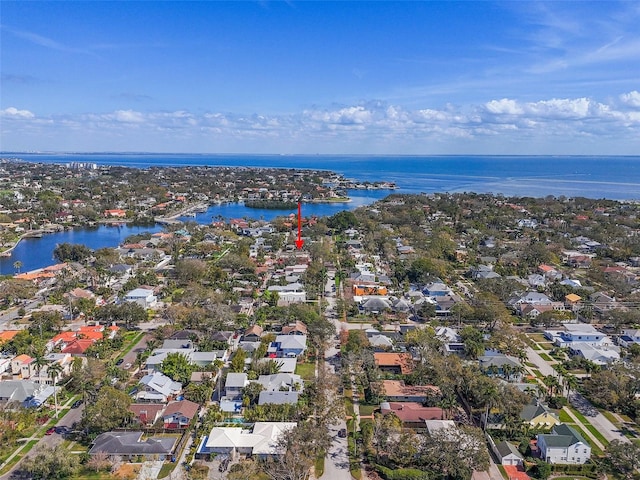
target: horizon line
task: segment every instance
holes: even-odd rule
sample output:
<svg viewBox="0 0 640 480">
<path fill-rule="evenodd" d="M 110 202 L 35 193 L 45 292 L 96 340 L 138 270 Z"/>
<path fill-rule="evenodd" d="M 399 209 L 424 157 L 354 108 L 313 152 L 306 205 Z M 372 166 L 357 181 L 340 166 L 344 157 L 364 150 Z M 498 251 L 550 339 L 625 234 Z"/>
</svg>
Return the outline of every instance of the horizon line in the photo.
<svg viewBox="0 0 640 480">
<path fill-rule="evenodd" d="M 487 157 L 600 157 L 640 157 L 640 154 L 520 154 L 522 153 L 514 154 L 505 153 L 499 154 L 490 154 L 486 153 L 480 154 L 471 153 L 439 154 L 418 154 L 396 153 L 254 153 L 246 152 L 242 153 L 234 152 L 163 152 L 141 151 L 0 151 L 0 155 L 183 155 L 206 156 L 283 156 L 328 157 L 347 156 L 354 157 L 358 156 L 381 157 L 459 157 L 464 156 Z"/>
</svg>

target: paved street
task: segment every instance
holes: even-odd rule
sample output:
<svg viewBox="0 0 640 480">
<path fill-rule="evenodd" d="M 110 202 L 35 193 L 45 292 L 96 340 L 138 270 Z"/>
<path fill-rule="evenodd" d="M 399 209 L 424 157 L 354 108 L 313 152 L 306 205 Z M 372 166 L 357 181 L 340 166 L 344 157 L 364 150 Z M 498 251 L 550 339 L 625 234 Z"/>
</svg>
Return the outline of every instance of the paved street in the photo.
<svg viewBox="0 0 640 480">
<path fill-rule="evenodd" d="M 37 433 L 28 440 L 36 439 L 38 435 L 43 435 L 38 442 L 29 452 L 26 456 L 28 457 L 36 453 L 45 446 L 49 447 L 53 447 L 63 442 L 63 436 L 59 434 L 55 433 L 51 435 L 44 435 L 44 429 L 39 429 Z M 84 405 L 81 405 L 79 408 L 71 409 L 56 423 L 55 427 L 66 427 L 70 429 L 73 424 L 80 421 Z M 19 462 L 7 474 L 0 476 L 0 480 L 7 480 L 10 478 L 11 474 L 19 466 Z M 71 398 L 66 404 L 66 406 L 70 406 L 73 402 Z M 14 455 L 20 452 L 17 450 Z M 13 456 L 8 459 L 9 462 Z"/>
</svg>

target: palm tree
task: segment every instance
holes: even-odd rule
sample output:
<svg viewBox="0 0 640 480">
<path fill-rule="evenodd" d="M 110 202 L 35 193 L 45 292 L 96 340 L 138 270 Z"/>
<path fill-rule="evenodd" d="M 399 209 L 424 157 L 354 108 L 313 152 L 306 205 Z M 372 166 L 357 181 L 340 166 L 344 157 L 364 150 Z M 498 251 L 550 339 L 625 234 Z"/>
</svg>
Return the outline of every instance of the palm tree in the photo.
<svg viewBox="0 0 640 480">
<path fill-rule="evenodd" d="M 542 379 L 544 384 L 547 386 L 550 399 L 552 396 L 553 398 L 554 390 L 555 388 L 560 386 L 560 385 L 556 376 L 551 375 L 547 375 Z"/>
<path fill-rule="evenodd" d="M 61 364 L 56 362 L 57 363 L 52 363 L 48 366 L 47 371 L 48 376 L 52 379 L 54 391 L 55 417 L 58 418 L 57 386 L 56 385 L 57 379 L 63 371 L 63 368 Z"/>
<path fill-rule="evenodd" d="M 44 366 L 48 364 L 48 362 L 44 356 L 41 352 L 36 352 L 34 362 L 34 364 L 37 370 L 38 383 L 41 383 L 41 371 Z"/>
<path fill-rule="evenodd" d="M 13 263 L 14 269 L 18 272 L 16 273 L 20 273 L 20 270 L 23 265 L 23 263 L 19 260 L 18 260 Z"/>
</svg>

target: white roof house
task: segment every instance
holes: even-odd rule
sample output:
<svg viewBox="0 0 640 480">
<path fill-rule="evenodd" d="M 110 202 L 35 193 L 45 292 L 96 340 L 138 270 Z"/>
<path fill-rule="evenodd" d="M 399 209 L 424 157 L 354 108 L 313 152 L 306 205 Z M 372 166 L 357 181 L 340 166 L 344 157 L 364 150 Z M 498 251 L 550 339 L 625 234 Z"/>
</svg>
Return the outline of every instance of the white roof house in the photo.
<svg viewBox="0 0 640 480">
<path fill-rule="evenodd" d="M 141 378 L 139 383 L 142 388 L 136 397 L 139 400 L 155 401 L 166 402 L 169 398 L 178 394 L 182 391 L 182 384 L 173 380 L 160 372 L 156 371 Z"/>
<path fill-rule="evenodd" d="M 123 300 L 129 302 L 134 302 L 139 304 L 144 308 L 149 308 L 154 306 L 157 302 L 157 298 L 154 294 L 153 290 L 142 288 L 137 288 L 132 290 L 126 294 Z"/>
<path fill-rule="evenodd" d="M 198 448 L 198 453 L 214 453 L 241 454 L 265 456 L 276 455 L 280 453 L 277 447 L 277 442 L 279 437 L 288 430 L 294 428 L 297 424 L 294 422 L 256 422 L 252 430 L 248 430 L 231 427 L 214 427 L 211 431 L 209 435 L 205 437 Z"/>
</svg>

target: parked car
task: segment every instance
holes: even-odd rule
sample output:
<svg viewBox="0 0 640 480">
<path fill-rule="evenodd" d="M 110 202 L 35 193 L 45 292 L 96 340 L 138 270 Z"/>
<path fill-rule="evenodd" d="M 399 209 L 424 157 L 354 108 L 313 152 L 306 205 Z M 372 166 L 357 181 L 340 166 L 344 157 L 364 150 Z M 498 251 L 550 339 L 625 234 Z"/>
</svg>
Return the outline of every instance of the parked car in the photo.
<svg viewBox="0 0 640 480">
<path fill-rule="evenodd" d="M 83 400 L 76 400 L 71 406 L 71 408 L 78 408 L 81 404 L 82 406 Z"/>
<path fill-rule="evenodd" d="M 54 427 L 50 428 L 45 432 L 45 435 L 51 435 L 55 433 L 56 433 L 56 428 Z"/>
<path fill-rule="evenodd" d="M 124 358 L 121 358 L 116 361 L 116 365 L 118 365 L 118 366 L 122 364 L 124 362 Z"/>
<path fill-rule="evenodd" d="M 345 428 L 341 429 L 340 429 L 338 433 L 338 437 L 342 438 L 346 438 L 347 434 L 347 432 Z"/>
</svg>

